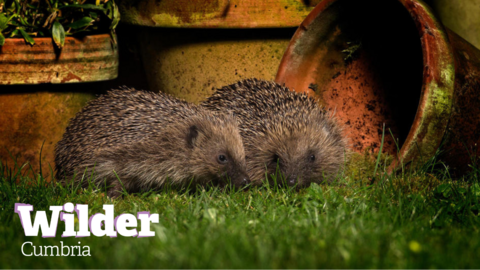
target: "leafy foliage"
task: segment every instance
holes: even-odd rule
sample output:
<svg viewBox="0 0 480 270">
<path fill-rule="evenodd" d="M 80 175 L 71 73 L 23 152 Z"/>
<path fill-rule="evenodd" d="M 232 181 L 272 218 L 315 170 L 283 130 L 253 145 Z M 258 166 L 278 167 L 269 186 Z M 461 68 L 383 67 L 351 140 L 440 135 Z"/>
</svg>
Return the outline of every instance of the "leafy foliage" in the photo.
<svg viewBox="0 0 480 270">
<path fill-rule="evenodd" d="M 114 31 L 120 19 L 120 15 L 117 6 L 113 0 L 0 0 L 0 46 L 4 44 L 5 38 L 18 37 L 23 37 L 26 42 L 33 45 L 35 41 L 32 37 L 52 37 L 56 45 L 60 48 L 64 45 L 65 36 L 69 36 L 84 33 L 111 33 L 113 38 Z"/>
</svg>

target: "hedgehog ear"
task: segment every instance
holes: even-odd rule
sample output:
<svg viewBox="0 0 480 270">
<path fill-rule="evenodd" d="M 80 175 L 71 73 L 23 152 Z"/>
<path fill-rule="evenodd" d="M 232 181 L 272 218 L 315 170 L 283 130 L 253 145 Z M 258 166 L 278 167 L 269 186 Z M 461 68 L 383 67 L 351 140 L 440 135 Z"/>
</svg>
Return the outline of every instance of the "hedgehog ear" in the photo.
<svg viewBox="0 0 480 270">
<path fill-rule="evenodd" d="M 196 140 L 199 134 L 197 126 L 193 125 L 191 127 L 190 125 L 187 135 L 187 142 L 189 146 L 193 148 Z"/>
</svg>

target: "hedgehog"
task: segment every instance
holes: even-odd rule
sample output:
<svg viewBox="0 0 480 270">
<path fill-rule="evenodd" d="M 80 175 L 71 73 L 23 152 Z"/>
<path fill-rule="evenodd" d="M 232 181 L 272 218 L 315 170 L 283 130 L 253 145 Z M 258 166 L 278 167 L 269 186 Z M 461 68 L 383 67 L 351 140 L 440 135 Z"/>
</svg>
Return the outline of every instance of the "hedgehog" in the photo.
<svg viewBox="0 0 480 270">
<path fill-rule="evenodd" d="M 206 108 L 218 112 L 227 110 L 233 113 L 237 118 L 245 147 L 247 166 L 252 183 L 261 184 L 267 180 L 272 184 L 284 184 L 289 186 L 306 187 L 313 183 L 332 182 L 338 174 L 342 172 L 345 161 L 347 140 L 342 136 L 342 129 L 334 118 L 334 114 L 328 112 L 313 99 L 305 94 L 291 91 L 286 87 L 274 82 L 257 79 L 246 79 L 230 85 L 217 89 L 215 93 L 200 105 Z"/>
<path fill-rule="evenodd" d="M 73 181 L 87 187 L 90 178 L 99 186 L 109 186 L 107 194 L 112 197 L 118 197 L 123 189 L 129 192 L 139 192 L 159 188 L 168 183 L 174 185 L 196 184 L 203 185 L 209 183 L 226 185 L 226 180 L 238 188 L 249 183 L 246 167 L 244 147 L 236 119 L 231 114 L 215 113 L 195 104 L 191 104 L 162 93 L 156 93 L 132 89 L 125 88 L 117 90 L 112 90 L 87 104 L 70 122 L 62 138 L 55 147 L 56 178 L 64 182 Z"/>
</svg>

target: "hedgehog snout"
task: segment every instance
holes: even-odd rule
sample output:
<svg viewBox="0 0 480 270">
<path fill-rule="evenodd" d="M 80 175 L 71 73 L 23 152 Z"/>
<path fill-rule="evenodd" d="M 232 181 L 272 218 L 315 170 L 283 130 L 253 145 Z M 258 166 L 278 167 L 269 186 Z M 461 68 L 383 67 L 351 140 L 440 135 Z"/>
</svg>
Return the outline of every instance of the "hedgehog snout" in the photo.
<svg viewBox="0 0 480 270">
<path fill-rule="evenodd" d="M 239 176 L 239 180 L 240 186 L 245 186 L 251 183 L 251 181 L 249 177 L 246 173 L 242 173 L 242 174 L 243 175 Z"/>
<path fill-rule="evenodd" d="M 289 186 L 293 186 L 297 183 L 297 179 L 298 179 L 297 175 L 293 174 L 294 175 L 289 175 L 287 178 L 287 183 Z"/>
<path fill-rule="evenodd" d="M 250 179 L 246 172 L 242 170 L 234 170 L 229 173 L 229 175 L 231 178 L 234 185 L 238 188 L 244 187 L 245 186 L 251 183 Z"/>
</svg>

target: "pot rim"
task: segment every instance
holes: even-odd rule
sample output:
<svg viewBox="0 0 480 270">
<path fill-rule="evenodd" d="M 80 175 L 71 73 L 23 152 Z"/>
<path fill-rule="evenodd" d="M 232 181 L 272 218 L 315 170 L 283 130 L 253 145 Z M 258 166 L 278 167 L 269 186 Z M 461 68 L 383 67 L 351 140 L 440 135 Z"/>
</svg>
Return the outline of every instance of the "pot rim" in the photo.
<svg viewBox="0 0 480 270">
<path fill-rule="evenodd" d="M 81 40 L 88 37 L 91 38 L 111 38 L 111 37 L 110 33 L 102 33 L 100 34 L 94 34 L 84 35 L 80 37 L 78 36 L 67 36 L 66 35 L 65 40 L 72 40 L 70 39 L 77 40 Z M 16 43 L 17 42 L 25 42 L 25 38 L 20 38 L 16 37 L 14 38 L 5 38 L 5 43 L 10 42 Z M 35 40 L 42 41 L 52 41 L 53 43 L 53 38 L 51 37 L 31 37 Z M 36 44 L 32 45 L 33 46 Z"/>
<path fill-rule="evenodd" d="M 119 7 L 122 17 L 122 22 L 133 25 L 164 28 L 189 28 L 212 29 L 239 29 L 262 28 L 282 28 L 297 27 L 300 23 L 314 7 L 314 3 L 307 1 L 293 0 L 295 1 L 271 0 L 267 1 L 245 0 L 220 0 L 215 2 L 209 1 L 192 1 L 183 3 L 173 0 L 160 1 L 156 0 L 148 0 L 136 1 L 130 0 L 120 2 Z"/>
<path fill-rule="evenodd" d="M 441 144 L 447 127 L 449 116 L 452 112 L 455 74 L 455 67 L 453 51 L 445 28 L 433 14 L 432 10 L 422 0 L 398 0 L 409 12 L 415 23 L 420 36 L 423 56 L 423 77 L 421 95 L 418 108 L 411 128 L 405 141 L 389 169 L 391 171 L 401 168 L 418 157 L 428 158 L 434 157 Z M 337 0 L 325 0 L 320 2 L 301 24 L 292 38 L 281 60 L 275 80 L 280 83 L 286 83 L 288 66 L 291 62 L 296 61 L 293 52 L 299 40 L 313 22 Z"/>
</svg>

